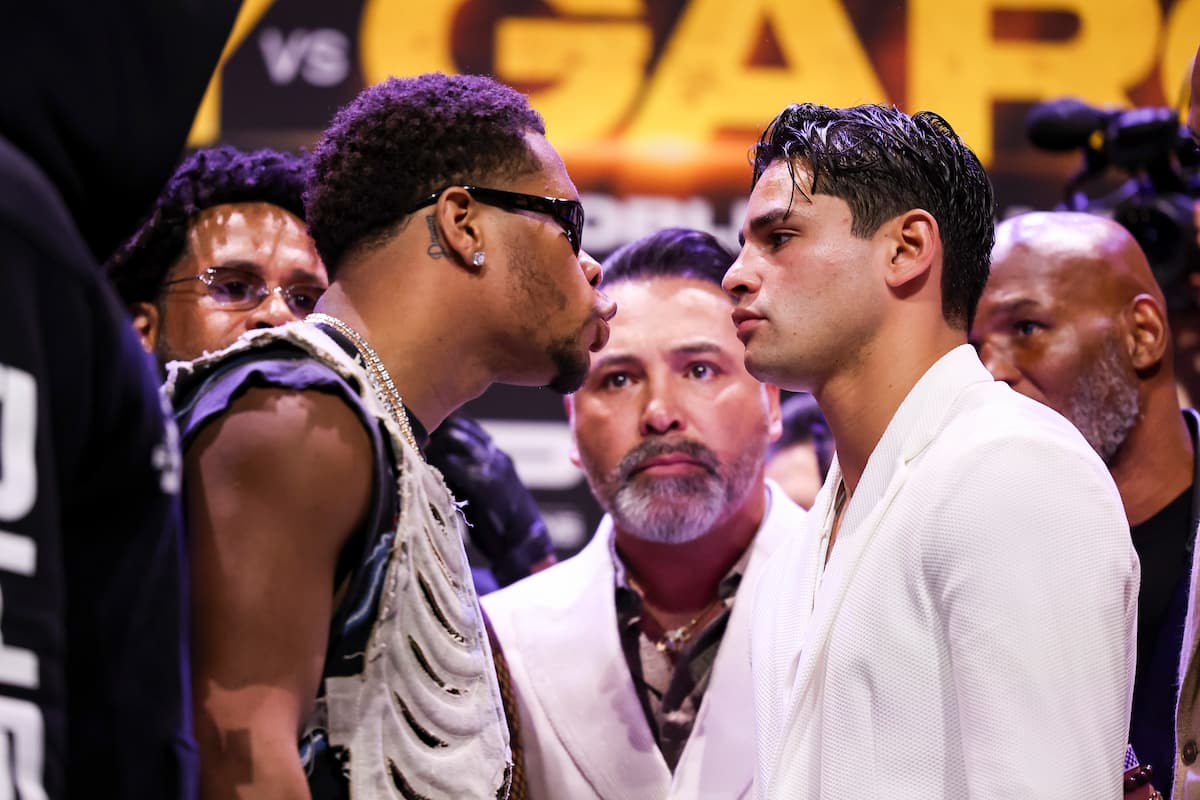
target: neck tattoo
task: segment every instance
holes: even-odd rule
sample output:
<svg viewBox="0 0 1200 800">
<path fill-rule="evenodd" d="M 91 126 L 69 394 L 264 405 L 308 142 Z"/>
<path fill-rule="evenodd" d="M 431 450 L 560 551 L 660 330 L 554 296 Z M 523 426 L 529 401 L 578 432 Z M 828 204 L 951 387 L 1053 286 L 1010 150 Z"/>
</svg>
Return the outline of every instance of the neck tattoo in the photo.
<svg viewBox="0 0 1200 800">
<path fill-rule="evenodd" d="M 366 368 L 368 377 L 377 396 L 399 428 L 405 440 L 418 455 L 423 455 L 417 444 L 402 398 L 395 386 L 390 374 L 375 350 L 362 335 L 344 321 L 325 313 L 312 313 L 305 320 L 311 324 L 325 324 L 333 328 L 346 337 L 356 349 Z"/>
</svg>

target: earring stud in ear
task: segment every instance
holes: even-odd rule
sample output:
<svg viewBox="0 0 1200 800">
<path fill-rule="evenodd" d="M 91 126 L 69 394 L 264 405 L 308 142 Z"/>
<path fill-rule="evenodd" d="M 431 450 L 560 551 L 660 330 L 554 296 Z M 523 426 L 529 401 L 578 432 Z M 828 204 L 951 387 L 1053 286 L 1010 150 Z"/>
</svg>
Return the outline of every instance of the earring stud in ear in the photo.
<svg viewBox="0 0 1200 800">
<path fill-rule="evenodd" d="M 479 268 L 485 265 L 486 257 L 484 251 L 478 250 L 473 253 L 472 260 L 473 267 Z"/>
</svg>

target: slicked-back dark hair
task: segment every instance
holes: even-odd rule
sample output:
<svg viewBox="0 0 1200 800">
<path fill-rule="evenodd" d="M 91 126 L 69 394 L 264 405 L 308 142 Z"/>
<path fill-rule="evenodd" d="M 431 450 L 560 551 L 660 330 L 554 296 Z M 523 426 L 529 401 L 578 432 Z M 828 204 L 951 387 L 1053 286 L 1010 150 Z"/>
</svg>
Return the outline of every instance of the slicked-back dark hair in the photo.
<svg viewBox="0 0 1200 800">
<path fill-rule="evenodd" d="M 312 237 L 332 280 L 341 260 L 351 252 L 380 243 L 420 200 L 452 184 L 485 185 L 535 171 L 540 166 L 524 137 L 528 132 L 545 133 L 543 120 L 521 93 L 486 76 L 431 74 L 410 78 L 392 78 L 367 88 L 336 114 L 313 153 L 313 167 L 306 195 L 307 220 Z"/>
<path fill-rule="evenodd" d="M 105 269 L 125 303 L 152 302 L 158 297 L 162 284 L 170 269 L 185 253 L 189 226 L 198 213 L 214 206 L 233 203 L 262 202 L 278 206 L 303 219 L 303 191 L 307 165 L 305 156 L 265 149 L 246 153 L 229 145 L 197 150 L 179 165 L 139 230 L 108 259 Z"/>
<path fill-rule="evenodd" d="M 939 114 L 922 111 L 911 117 L 896 109 L 874 104 L 839 109 L 808 103 L 790 105 L 774 119 L 761 136 L 754 152 L 754 184 L 774 161 L 785 160 L 798 190 L 843 198 L 852 210 L 852 232 L 863 239 L 873 234 L 883 222 L 911 209 L 925 209 L 937 220 L 943 249 L 942 308 L 944 319 L 956 328 L 969 329 L 989 273 L 990 255 L 994 240 L 994 199 L 992 185 L 977 157 Z M 801 186 L 798 180 L 797 165 L 811 170 L 812 186 Z"/>
<path fill-rule="evenodd" d="M 737 256 L 710 233 L 679 227 L 673 227 L 661 230 L 624 245 L 612 253 L 604 263 L 602 286 L 609 286 L 625 280 L 664 277 L 692 278 L 720 286 L 724 276 Z"/>
</svg>

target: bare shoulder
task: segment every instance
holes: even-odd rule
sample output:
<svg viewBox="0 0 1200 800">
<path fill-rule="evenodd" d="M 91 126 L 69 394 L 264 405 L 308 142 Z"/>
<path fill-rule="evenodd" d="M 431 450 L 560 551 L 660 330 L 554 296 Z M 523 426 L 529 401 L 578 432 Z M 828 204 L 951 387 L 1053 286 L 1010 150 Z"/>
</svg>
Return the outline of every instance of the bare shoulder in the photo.
<svg viewBox="0 0 1200 800">
<path fill-rule="evenodd" d="M 196 436 L 185 456 L 186 488 L 193 618 L 192 655 L 197 739 L 200 746 L 204 797 L 248 796 L 256 789 L 281 797 L 283 785 L 302 797 L 305 781 L 295 749 L 296 734 L 311 711 L 319 688 L 334 604 L 336 563 L 344 546 L 365 516 L 372 484 L 371 442 L 364 424 L 342 398 L 321 392 L 261 388 L 249 390 Z"/>
<path fill-rule="evenodd" d="M 201 492 L 211 502 L 232 501 L 244 509 L 266 503 L 274 507 L 281 518 L 301 518 L 311 524 L 302 527 L 324 530 L 342 541 L 363 514 L 369 497 L 373 462 L 369 437 L 357 413 L 336 395 L 317 391 L 301 391 L 273 388 L 255 388 L 235 400 L 223 417 L 201 431 L 186 452 L 187 475 L 202 482 L 188 493 Z"/>
</svg>

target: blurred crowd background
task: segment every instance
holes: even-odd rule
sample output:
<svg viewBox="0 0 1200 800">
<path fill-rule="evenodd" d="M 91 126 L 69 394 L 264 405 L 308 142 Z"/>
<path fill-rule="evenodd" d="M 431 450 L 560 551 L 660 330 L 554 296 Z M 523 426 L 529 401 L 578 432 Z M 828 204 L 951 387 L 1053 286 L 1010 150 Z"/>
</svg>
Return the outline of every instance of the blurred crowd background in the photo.
<svg viewBox="0 0 1200 800">
<path fill-rule="evenodd" d="M 800 98 L 837 106 L 868 102 L 895 104 L 910 113 L 930 107 L 945 116 L 983 160 L 995 185 L 999 217 L 1063 204 L 1114 214 L 1137 234 L 1167 295 L 1177 339 L 1177 373 L 1188 404 L 1200 397 L 1200 248 L 1197 243 L 1197 167 L 1190 145 L 1176 136 L 1178 114 L 1187 104 L 1187 72 L 1200 26 L 1200 0 L 805 0 L 759 0 L 737 4 L 719 0 L 428 0 L 418 5 L 385 0 L 246 0 L 188 140 L 191 148 L 218 144 L 295 150 L 311 146 L 336 109 L 388 74 L 411 75 L 429 71 L 488 73 L 528 93 L 577 182 L 588 215 L 583 244 L 597 257 L 661 227 L 679 225 L 708 230 L 733 245 L 750 181 L 747 150 L 775 110 Z M 533 491 L 561 557 L 581 547 L 601 516 L 579 470 L 568 462 L 569 437 L 559 395 L 497 386 L 465 408 L 514 459 L 518 474 Z"/>
</svg>

